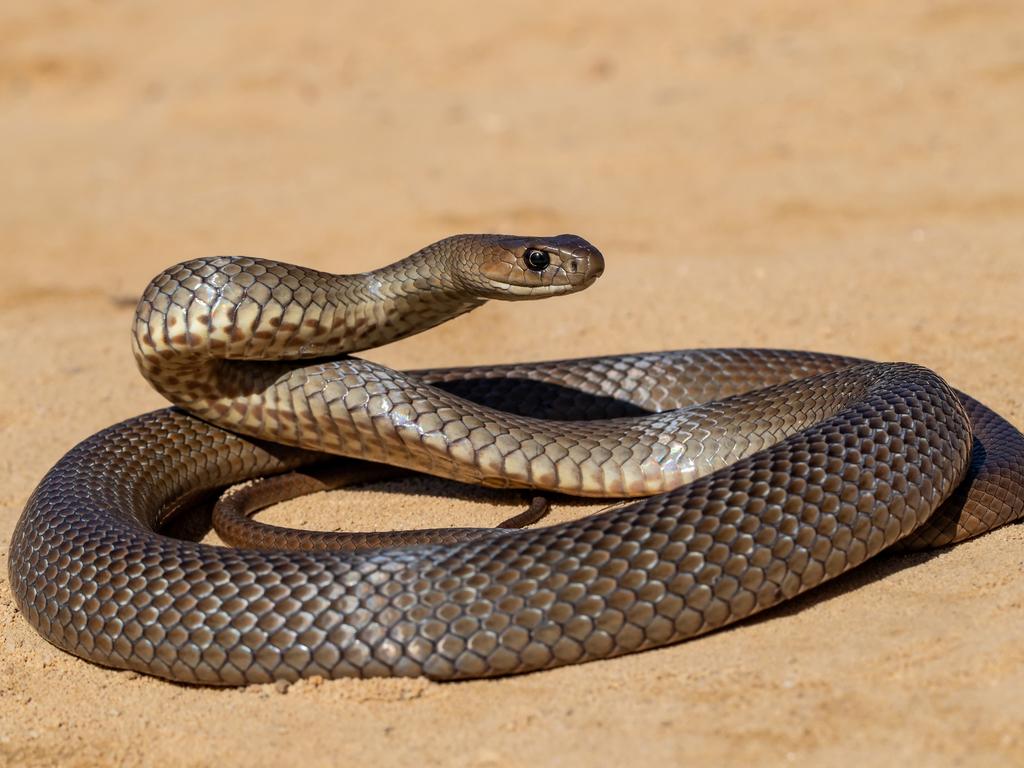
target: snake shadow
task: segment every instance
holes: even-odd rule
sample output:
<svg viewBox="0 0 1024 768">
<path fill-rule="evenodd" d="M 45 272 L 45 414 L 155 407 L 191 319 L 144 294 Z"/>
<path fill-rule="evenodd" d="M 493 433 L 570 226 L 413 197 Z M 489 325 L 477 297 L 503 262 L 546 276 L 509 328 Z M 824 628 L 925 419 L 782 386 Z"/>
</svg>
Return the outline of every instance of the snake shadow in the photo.
<svg viewBox="0 0 1024 768">
<path fill-rule="evenodd" d="M 592 420 L 650 415 L 652 411 L 629 401 L 605 395 L 588 392 L 557 383 L 515 377 L 503 378 L 488 378 L 481 377 L 444 381 L 432 381 L 431 386 L 477 404 L 516 415 L 548 420 Z"/>
<path fill-rule="evenodd" d="M 717 631 L 728 632 L 741 628 L 795 615 L 827 602 L 889 578 L 907 569 L 914 568 L 942 555 L 954 545 L 946 547 L 912 552 L 883 552 L 859 566 L 830 580 L 824 584 Z"/>
</svg>

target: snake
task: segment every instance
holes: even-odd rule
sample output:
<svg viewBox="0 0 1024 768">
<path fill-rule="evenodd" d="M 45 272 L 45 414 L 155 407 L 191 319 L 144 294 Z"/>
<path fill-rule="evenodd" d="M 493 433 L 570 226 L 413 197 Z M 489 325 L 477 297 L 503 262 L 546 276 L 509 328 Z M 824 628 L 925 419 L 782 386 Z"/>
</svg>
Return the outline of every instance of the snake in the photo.
<svg viewBox="0 0 1024 768">
<path fill-rule="evenodd" d="M 133 316 L 131 341 L 140 372 L 174 405 L 109 427 L 73 447 L 40 481 L 16 525 L 9 551 L 9 583 L 19 611 L 46 641 L 89 662 L 187 683 L 238 685 L 317 677 L 421 676 L 443 680 L 503 676 L 618 656 L 686 640 L 751 616 L 839 576 L 885 550 L 944 547 L 1024 516 L 1024 436 L 1009 422 L 924 367 L 808 352 L 762 349 L 700 349 L 400 372 L 352 354 L 419 332 L 495 299 L 526 300 L 577 292 L 593 284 L 605 269 L 602 252 L 578 236 L 459 235 L 441 240 L 387 267 L 355 275 L 336 275 L 270 260 L 221 256 L 183 262 L 162 272 L 146 287 Z M 398 468 L 491 487 L 619 500 L 599 512 L 558 524 L 365 535 L 350 547 L 291 548 L 287 531 L 271 545 L 219 546 L 171 531 L 189 502 L 239 483 L 282 483 L 277 498 L 317 486 L 310 473 L 328 461 Z M 482 328 L 500 345 L 501 326 Z"/>
</svg>

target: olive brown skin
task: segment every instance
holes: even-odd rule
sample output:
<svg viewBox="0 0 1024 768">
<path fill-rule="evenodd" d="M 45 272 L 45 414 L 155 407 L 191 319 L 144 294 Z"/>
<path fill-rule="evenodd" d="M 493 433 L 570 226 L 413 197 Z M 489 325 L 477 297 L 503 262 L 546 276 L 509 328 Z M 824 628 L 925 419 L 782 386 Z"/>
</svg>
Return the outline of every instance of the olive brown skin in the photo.
<svg viewBox="0 0 1024 768">
<path fill-rule="evenodd" d="M 763 350 L 686 350 L 551 362 L 400 373 L 345 354 L 435 325 L 493 298 L 531 298 L 581 290 L 604 271 L 601 254 L 583 239 L 464 235 L 439 242 L 394 265 L 365 275 L 335 276 L 269 261 L 227 256 L 187 262 L 163 272 L 147 288 L 135 315 L 133 345 L 140 370 L 177 406 L 118 423 L 77 445 L 45 476 L 25 507 L 11 543 L 8 571 L 15 599 L 27 620 L 51 643 L 93 662 L 185 682 L 232 685 L 309 677 L 420 675 L 441 679 L 497 676 L 604 658 L 671 643 L 726 625 L 803 592 L 891 547 L 940 547 L 1024 516 L 1024 436 L 1002 418 L 917 365 L 872 363 L 816 353 Z M 157 532 L 169 505 L 183 496 L 323 462 L 323 450 L 463 480 L 597 496 L 643 497 L 581 520 L 526 530 L 478 530 L 467 538 L 353 551 L 266 551 L 218 547 L 170 538 Z"/>
</svg>

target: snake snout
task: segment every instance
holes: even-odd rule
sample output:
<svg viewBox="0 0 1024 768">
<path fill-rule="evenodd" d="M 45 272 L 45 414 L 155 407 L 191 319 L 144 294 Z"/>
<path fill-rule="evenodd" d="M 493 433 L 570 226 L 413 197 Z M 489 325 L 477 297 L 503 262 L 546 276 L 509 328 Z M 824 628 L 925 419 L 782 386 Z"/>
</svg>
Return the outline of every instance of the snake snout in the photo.
<svg viewBox="0 0 1024 768">
<path fill-rule="evenodd" d="M 557 249 L 562 257 L 561 266 L 570 285 L 582 287 L 588 285 L 601 276 L 604 270 L 604 259 L 602 253 L 595 247 L 584 239 L 574 235 L 562 235 L 551 239 L 558 243 Z"/>
</svg>

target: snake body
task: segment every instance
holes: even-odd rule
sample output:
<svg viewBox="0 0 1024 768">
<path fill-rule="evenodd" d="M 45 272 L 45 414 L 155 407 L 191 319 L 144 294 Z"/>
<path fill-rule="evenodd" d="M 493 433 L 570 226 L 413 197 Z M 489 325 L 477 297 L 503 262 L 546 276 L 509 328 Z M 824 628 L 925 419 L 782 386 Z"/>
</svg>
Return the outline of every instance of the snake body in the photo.
<svg viewBox="0 0 1024 768">
<path fill-rule="evenodd" d="M 955 542 L 1024 516 L 1024 436 L 998 415 L 919 365 L 874 363 L 823 354 L 766 350 L 688 350 L 524 364 L 400 373 L 346 354 L 441 323 L 492 298 L 533 298 L 584 289 L 604 270 L 600 252 L 578 237 L 461 236 L 441 241 L 382 271 L 342 277 L 257 259 L 222 257 L 186 262 L 161 273 L 147 288 L 135 313 L 133 343 L 140 370 L 178 406 L 130 419 L 84 440 L 47 473 L 27 503 L 11 542 L 8 577 L 22 615 L 50 642 L 89 661 L 186 682 L 240 684 L 306 677 L 417 675 L 449 679 L 509 674 L 604 658 L 679 641 L 749 616 L 842 573 L 891 546 L 928 547 Z M 345 552 L 264 551 L 210 546 L 157 533 L 170 505 L 184 496 L 320 463 L 323 450 L 492 486 L 537 488 L 590 496 L 641 497 L 584 519 L 527 530 L 480 530 L 465 539 Z"/>
</svg>

